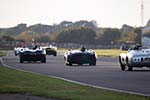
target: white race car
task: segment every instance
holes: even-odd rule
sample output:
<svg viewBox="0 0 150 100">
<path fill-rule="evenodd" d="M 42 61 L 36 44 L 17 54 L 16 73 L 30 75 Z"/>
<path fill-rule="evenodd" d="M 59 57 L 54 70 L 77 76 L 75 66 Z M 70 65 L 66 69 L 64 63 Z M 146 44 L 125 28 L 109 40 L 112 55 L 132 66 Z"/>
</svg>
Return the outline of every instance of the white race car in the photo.
<svg viewBox="0 0 150 100">
<path fill-rule="evenodd" d="M 125 70 L 126 68 L 127 65 L 129 71 L 132 71 L 133 69 L 133 67 L 140 67 L 140 68 L 144 67 L 148 67 L 150 70 L 150 49 L 148 48 L 146 48 L 141 46 L 137 46 L 133 49 L 128 50 L 128 52 L 126 53 L 121 53 L 119 57 L 119 61 L 121 68 L 121 70 Z"/>
</svg>

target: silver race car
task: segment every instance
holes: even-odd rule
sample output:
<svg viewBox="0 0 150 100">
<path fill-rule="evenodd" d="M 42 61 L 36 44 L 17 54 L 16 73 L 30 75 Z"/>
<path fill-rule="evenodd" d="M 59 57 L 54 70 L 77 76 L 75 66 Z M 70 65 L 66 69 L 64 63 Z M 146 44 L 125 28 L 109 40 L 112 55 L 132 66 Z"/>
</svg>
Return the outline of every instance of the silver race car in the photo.
<svg viewBox="0 0 150 100">
<path fill-rule="evenodd" d="M 96 65 L 97 55 L 95 51 L 91 50 L 87 50 L 84 48 L 80 49 L 82 50 L 71 50 L 67 51 L 64 55 L 65 64 L 68 66 L 72 66 L 72 64 L 76 64 L 80 65 L 85 64 L 89 64 L 91 66 L 95 66 Z"/>
<path fill-rule="evenodd" d="M 129 52 L 125 53 L 121 53 L 119 57 L 119 61 L 121 68 L 121 70 L 125 70 L 127 65 L 129 71 L 132 71 L 133 69 L 133 67 L 140 67 L 138 68 L 146 67 L 150 68 L 150 49 L 148 48 L 137 45 L 138 46 L 134 46 L 136 47 L 127 51 Z"/>
<path fill-rule="evenodd" d="M 41 49 L 43 48 L 37 47 L 32 47 L 34 48 L 30 47 L 27 47 L 25 48 L 21 51 L 19 55 L 20 59 L 20 63 L 23 63 L 25 61 L 41 61 L 41 63 L 46 63 L 46 54 L 45 50 Z"/>
</svg>

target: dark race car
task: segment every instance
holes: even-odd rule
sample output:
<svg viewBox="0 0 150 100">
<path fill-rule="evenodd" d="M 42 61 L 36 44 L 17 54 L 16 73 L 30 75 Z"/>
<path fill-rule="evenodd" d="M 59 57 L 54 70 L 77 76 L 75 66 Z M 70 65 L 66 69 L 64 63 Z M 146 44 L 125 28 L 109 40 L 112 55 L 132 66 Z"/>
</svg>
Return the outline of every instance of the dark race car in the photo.
<svg viewBox="0 0 150 100">
<path fill-rule="evenodd" d="M 50 55 L 57 56 L 57 47 L 51 46 L 45 46 L 47 47 L 43 47 L 41 48 L 45 49 L 46 53 L 46 55 Z"/>
<path fill-rule="evenodd" d="M 46 54 L 45 50 L 44 50 L 41 48 L 23 48 L 25 49 L 21 51 L 19 55 L 20 59 L 20 63 L 23 63 L 25 61 L 41 61 L 41 63 L 46 63 Z"/>
<path fill-rule="evenodd" d="M 79 64 L 77 65 L 89 64 L 91 66 L 95 66 L 96 65 L 97 55 L 95 51 L 91 50 L 84 50 L 86 51 L 78 50 L 70 50 L 64 54 L 64 57 L 65 63 L 68 67 L 68 65 L 71 66 L 73 65 L 71 64 Z"/>
</svg>

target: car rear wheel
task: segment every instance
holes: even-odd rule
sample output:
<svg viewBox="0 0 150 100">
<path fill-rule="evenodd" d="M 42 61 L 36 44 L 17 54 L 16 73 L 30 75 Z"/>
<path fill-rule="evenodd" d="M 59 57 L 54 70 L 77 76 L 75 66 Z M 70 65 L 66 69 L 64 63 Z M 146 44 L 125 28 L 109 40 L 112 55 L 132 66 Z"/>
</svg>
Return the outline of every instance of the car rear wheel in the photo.
<svg viewBox="0 0 150 100">
<path fill-rule="evenodd" d="M 41 63 L 46 63 L 46 60 L 41 60 Z"/>
<path fill-rule="evenodd" d="M 67 67 L 69 65 L 66 61 L 65 64 Z"/>
<path fill-rule="evenodd" d="M 128 71 L 132 71 L 133 70 L 133 66 L 129 65 L 128 66 Z"/>
<path fill-rule="evenodd" d="M 94 61 L 93 64 L 93 66 L 96 66 L 96 61 Z"/>
<path fill-rule="evenodd" d="M 42 58 L 44 59 L 41 60 L 41 63 L 46 63 L 46 56 Z"/>
<path fill-rule="evenodd" d="M 20 59 L 20 63 L 23 63 L 24 61 L 21 57 Z"/>
<path fill-rule="evenodd" d="M 72 66 L 72 63 L 66 61 L 65 64 L 67 66 Z"/>
<path fill-rule="evenodd" d="M 72 66 L 72 63 L 70 62 L 67 63 L 69 64 L 67 65 Z"/>
<path fill-rule="evenodd" d="M 123 72 L 125 69 L 125 65 L 123 65 L 121 61 L 121 57 L 119 55 L 119 61 L 121 69 Z"/>
<path fill-rule="evenodd" d="M 125 65 L 121 64 L 120 64 L 122 72 L 123 71 L 125 70 Z"/>
<path fill-rule="evenodd" d="M 77 64 L 80 66 L 82 66 L 82 64 Z"/>
<path fill-rule="evenodd" d="M 92 66 L 92 63 L 89 63 L 89 66 Z"/>
<path fill-rule="evenodd" d="M 72 66 L 72 63 L 67 64 L 70 66 Z"/>
<path fill-rule="evenodd" d="M 89 63 L 90 66 L 96 66 L 96 61 L 92 61 L 94 62 Z"/>
<path fill-rule="evenodd" d="M 56 54 L 55 52 L 53 56 L 57 56 L 57 52 Z"/>
</svg>

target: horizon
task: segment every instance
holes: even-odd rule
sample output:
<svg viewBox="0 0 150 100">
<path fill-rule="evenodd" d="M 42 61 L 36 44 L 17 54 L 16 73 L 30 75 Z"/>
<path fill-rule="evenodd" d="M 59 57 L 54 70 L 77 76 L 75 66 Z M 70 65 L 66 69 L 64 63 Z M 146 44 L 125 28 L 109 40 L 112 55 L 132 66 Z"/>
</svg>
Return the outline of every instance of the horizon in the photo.
<svg viewBox="0 0 150 100">
<path fill-rule="evenodd" d="M 58 24 L 63 21 L 70 21 L 74 22 L 78 21 L 83 20 L 91 21 L 94 20 L 98 23 L 98 27 L 103 27 L 120 28 L 123 26 L 122 25 L 126 24 L 133 27 L 138 27 L 142 26 L 141 23 L 141 0 L 123 0 L 125 1 L 117 0 L 73 0 L 75 1 L 67 0 L 37 0 L 8 0 L 0 0 L 0 28 L 7 28 L 16 26 L 19 24 L 24 23 L 28 26 L 39 24 L 49 25 Z M 150 14 L 149 12 L 150 6 L 150 0 L 144 0 L 144 23 L 143 25 L 144 27 L 150 18 Z"/>
<path fill-rule="evenodd" d="M 28 27 L 40 24 L 43 25 L 53 26 L 54 25 L 58 25 L 62 22 L 64 21 L 62 21 L 59 23 L 48 24 L 40 23 L 31 24 L 23 23 L 19 23 L 13 26 L 7 27 L 0 27 L 1 28 L 7 28 L 5 29 L 10 28 L 16 27 L 21 24 L 26 24 L 27 28 Z M 133 28 L 140 27 L 142 26 L 134 26 L 133 26 L 126 24 L 124 24 L 120 27 L 111 27 L 107 26 L 109 27 L 97 26 L 99 28 L 118 28 L 118 29 L 122 28 L 123 25 L 127 25 L 133 27 Z M 63 20 L 66 21 L 74 23 L 80 21 L 86 21 L 91 22 L 92 20 L 91 21 L 85 20 L 80 20 L 76 21 L 72 22 L 74 21 Z M 146 25 L 147 24 L 143 25 L 142 27 L 145 27 Z M 147 22 L 148 22 L 148 21 L 147 20 Z"/>
</svg>

